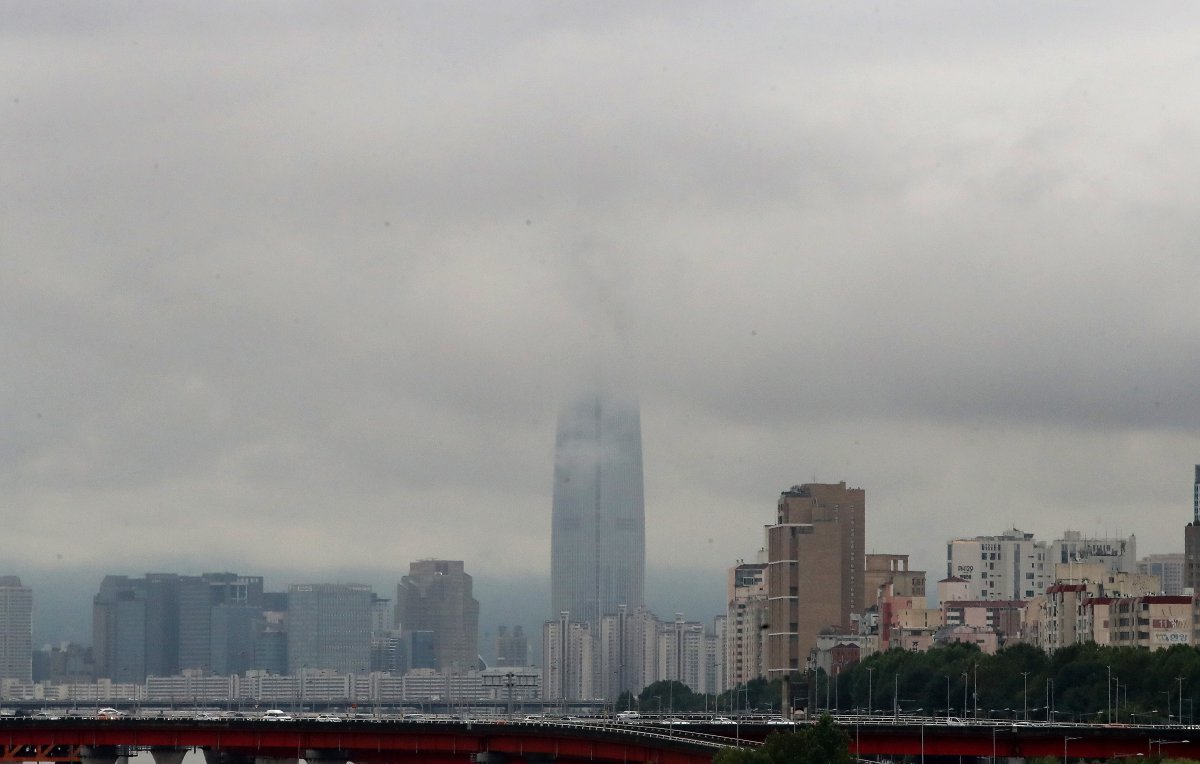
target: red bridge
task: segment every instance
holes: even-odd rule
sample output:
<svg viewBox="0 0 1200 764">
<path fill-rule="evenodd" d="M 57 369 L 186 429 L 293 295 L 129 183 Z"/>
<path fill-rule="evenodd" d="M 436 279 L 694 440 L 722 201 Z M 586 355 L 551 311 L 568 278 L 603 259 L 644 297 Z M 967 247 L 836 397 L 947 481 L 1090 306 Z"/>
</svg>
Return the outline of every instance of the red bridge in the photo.
<svg viewBox="0 0 1200 764">
<path fill-rule="evenodd" d="M 555 761 L 607 764 L 708 764 L 717 751 L 728 746 L 755 745 L 770 733 L 791 731 L 793 725 L 752 723 L 673 726 L 616 724 L 601 719 L 560 722 L 349 720 L 327 723 L 312 720 L 268 721 L 253 719 L 206 720 L 133 718 L 110 720 L 68 718 L 56 720 L 0 718 L 0 761 L 51 761 L 113 764 L 117 757 L 135 751 L 150 751 L 157 764 L 179 764 L 187 750 L 202 750 L 208 764 L 278 764 L 303 759 L 310 764 L 344 764 L 351 761 L 372 764 L 546 764 Z M 982 758 L 1025 758 L 1049 756 L 1076 759 L 1149 758 L 1158 756 L 1200 759 L 1200 728 L 1173 726 L 1036 725 L 1007 722 L 843 717 L 837 721 L 850 737 L 851 748 L 860 758 L 968 756 Z"/>
<path fill-rule="evenodd" d="M 717 750 L 737 744 L 736 739 L 653 726 L 579 723 L 525 723 L 448 721 L 346 720 L 330 723 L 309 720 L 271 721 L 238 719 L 207 721 L 184 719 L 77 719 L 41 720 L 11 718 L 0 720 L 0 748 L 6 761 L 78 761 L 87 764 L 110 764 L 131 751 L 150 751 L 157 764 L 179 764 L 188 749 L 202 749 L 207 764 L 262 764 L 303 759 L 310 764 L 345 764 L 349 761 L 376 764 L 451 764 L 505 764 L 585 761 L 601 763 L 709 764 Z"/>
</svg>

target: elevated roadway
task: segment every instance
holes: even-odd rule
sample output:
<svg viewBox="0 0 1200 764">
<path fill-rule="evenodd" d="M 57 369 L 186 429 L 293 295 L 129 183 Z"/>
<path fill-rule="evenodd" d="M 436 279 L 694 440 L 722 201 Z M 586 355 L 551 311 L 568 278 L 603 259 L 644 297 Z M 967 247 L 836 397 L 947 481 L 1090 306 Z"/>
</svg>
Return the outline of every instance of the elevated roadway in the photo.
<svg viewBox="0 0 1200 764">
<path fill-rule="evenodd" d="M 620 724 L 604 719 L 514 721 L 487 721 L 367 719 L 269 721 L 260 719 L 119 718 L 113 720 L 90 718 L 37 719 L 0 718 L 0 761 L 81 761 L 85 764 L 112 764 L 118 756 L 133 751 L 150 751 L 157 764 L 180 764 L 185 751 L 203 751 L 208 764 L 282 764 L 304 758 L 309 764 L 390 764 L 508 764 L 588 761 L 603 764 L 707 764 L 722 747 L 757 745 L 772 733 L 793 731 L 798 725 L 760 721 L 666 723 L 644 720 L 638 724 Z M 1049 757 L 1068 759 L 1094 759 L 1166 757 L 1200 759 L 1200 727 L 1141 725 L 1033 724 L 1006 722 L 863 716 L 836 718 L 849 737 L 852 751 L 862 758 L 969 756 L 983 759 Z"/>
<path fill-rule="evenodd" d="M 131 718 L 109 719 L 75 718 L 50 719 L 7 718 L 0 720 L 0 748 L 8 761 L 81 761 L 85 764 L 111 764 L 131 750 L 150 751 L 157 764 L 180 764 L 183 753 L 194 748 L 204 752 L 207 764 L 275 764 L 303 759 L 312 764 L 344 764 L 348 761 L 376 764 L 450 764 L 504 764 L 587 761 L 602 764 L 636 762 L 659 764 L 708 764 L 717 751 L 737 742 L 701 731 L 687 731 L 644 725 L 621 725 L 597 722 L 560 722 L 512 723 L 505 721 L 415 721 L 363 719 L 322 722 L 309 719 L 270 721 L 259 719 L 159 719 Z"/>
</svg>

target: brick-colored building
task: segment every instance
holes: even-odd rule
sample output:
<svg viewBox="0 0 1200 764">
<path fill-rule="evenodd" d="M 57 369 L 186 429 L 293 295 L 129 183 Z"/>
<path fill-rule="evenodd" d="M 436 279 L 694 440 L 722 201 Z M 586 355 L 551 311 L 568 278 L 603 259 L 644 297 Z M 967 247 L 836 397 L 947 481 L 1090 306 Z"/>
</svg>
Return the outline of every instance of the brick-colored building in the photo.
<svg viewBox="0 0 1200 764">
<path fill-rule="evenodd" d="M 835 484 L 803 484 L 783 492 L 778 502 L 776 524 L 767 527 L 768 552 L 767 583 L 768 598 L 767 661 L 768 677 L 773 678 L 805 670 L 819 633 L 826 628 L 848 633 L 852 628 L 852 615 L 864 611 L 865 531 L 865 490 L 848 487 L 842 482 Z"/>
</svg>

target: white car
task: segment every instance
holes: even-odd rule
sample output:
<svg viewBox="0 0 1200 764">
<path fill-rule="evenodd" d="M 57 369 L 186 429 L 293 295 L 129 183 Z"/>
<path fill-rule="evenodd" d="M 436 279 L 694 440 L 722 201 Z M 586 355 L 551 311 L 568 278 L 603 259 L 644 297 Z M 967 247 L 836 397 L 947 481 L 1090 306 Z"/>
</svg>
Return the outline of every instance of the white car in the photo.
<svg viewBox="0 0 1200 764">
<path fill-rule="evenodd" d="M 293 717 L 282 710 L 276 709 L 270 709 L 265 711 L 262 717 L 263 721 L 292 721 Z"/>
<path fill-rule="evenodd" d="M 616 715 L 616 721 L 620 723 L 639 723 L 641 720 L 641 714 L 635 711 L 622 711 Z"/>
<path fill-rule="evenodd" d="M 333 714 L 325 713 L 320 713 L 313 719 L 318 722 L 340 722 L 341 718 Z"/>
<path fill-rule="evenodd" d="M 122 712 L 117 709 L 105 707 L 97 710 L 96 717 L 97 719 L 106 720 L 112 720 L 122 718 Z"/>
</svg>

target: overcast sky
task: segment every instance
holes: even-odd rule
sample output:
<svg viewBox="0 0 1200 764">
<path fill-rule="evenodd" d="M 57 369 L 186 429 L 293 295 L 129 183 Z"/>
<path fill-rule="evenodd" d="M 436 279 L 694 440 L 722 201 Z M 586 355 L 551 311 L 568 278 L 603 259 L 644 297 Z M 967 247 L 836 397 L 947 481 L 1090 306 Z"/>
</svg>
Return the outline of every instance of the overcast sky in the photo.
<svg viewBox="0 0 1200 764">
<path fill-rule="evenodd" d="M 1068 528 L 1099 536 L 1137 534 L 1138 554 L 1180 552 L 1200 445 L 1200 36 L 1200 7 L 1190 3 L 711 3 L 689 2 L 3 3 L 0 15 L 0 506 L 0 573 L 278 571 L 319 581 L 370 568 L 392 586 L 414 558 L 462 558 L 477 581 L 538 580 L 548 575 L 554 422 L 559 405 L 597 361 L 621 367 L 640 391 L 645 455 L 648 587 L 699 572 L 718 612 L 726 567 L 756 552 L 780 491 L 795 483 L 844 481 L 867 491 L 867 549 L 908 554 L 936 580 L 944 574 L 946 540 L 1018 527 L 1050 540 Z"/>
</svg>

